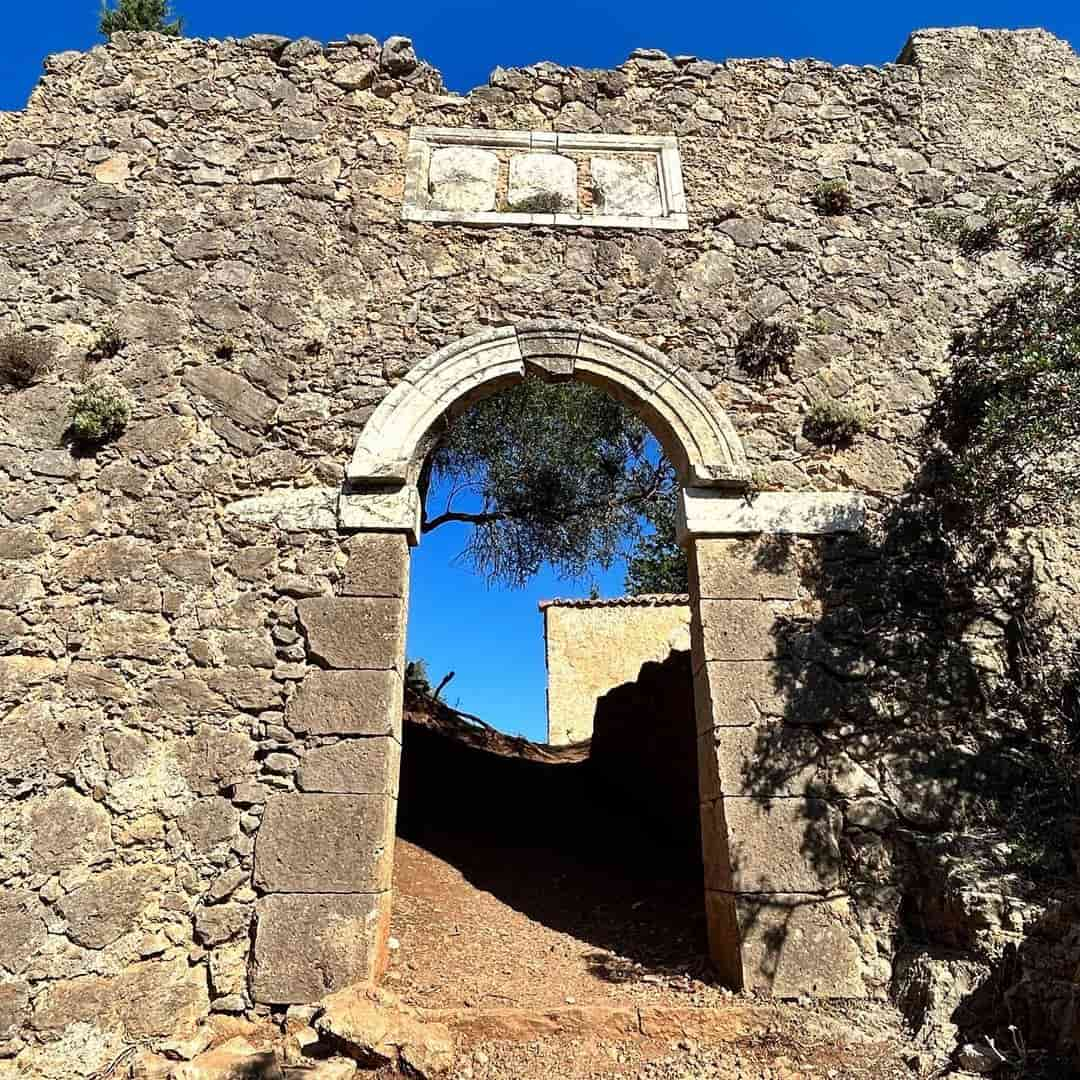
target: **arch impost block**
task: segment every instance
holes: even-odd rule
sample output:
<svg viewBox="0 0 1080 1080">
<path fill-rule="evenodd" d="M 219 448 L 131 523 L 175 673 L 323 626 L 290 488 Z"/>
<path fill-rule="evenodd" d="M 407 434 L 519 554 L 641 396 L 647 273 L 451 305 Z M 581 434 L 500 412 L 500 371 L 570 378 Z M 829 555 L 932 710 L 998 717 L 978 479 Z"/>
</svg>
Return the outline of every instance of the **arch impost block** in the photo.
<svg viewBox="0 0 1080 1080">
<path fill-rule="evenodd" d="M 695 538 L 712 537 L 733 537 L 762 534 L 779 534 L 809 536 L 856 532 L 864 526 L 868 504 L 865 496 L 858 492 L 770 492 L 747 496 L 712 488 L 688 487 L 681 494 L 676 534 L 682 545 Z"/>
<path fill-rule="evenodd" d="M 345 489 L 338 497 L 338 526 L 341 531 L 353 532 L 403 533 L 410 545 L 415 546 L 419 541 L 421 522 L 421 501 L 417 488 L 410 484 L 395 486 L 372 487 L 364 490 Z"/>
</svg>

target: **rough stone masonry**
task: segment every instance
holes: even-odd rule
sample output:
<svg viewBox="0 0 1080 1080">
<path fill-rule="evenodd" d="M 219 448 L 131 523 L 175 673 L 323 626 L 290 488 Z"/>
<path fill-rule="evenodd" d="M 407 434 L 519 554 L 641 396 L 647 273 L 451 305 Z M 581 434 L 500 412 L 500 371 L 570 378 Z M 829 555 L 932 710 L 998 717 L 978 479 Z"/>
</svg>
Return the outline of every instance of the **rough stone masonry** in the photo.
<svg viewBox="0 0 1080 1080">
<path fill-rule="evenodd" d="M 0 328 L 50 335 L 60 360 L 44 383 L 0 394 L 0 1074 L 64 1077 L 93 1073 L 133 1041 L 187 1056 L 206 1044 L 207 1017 L 307 1002 L 377 971 L 387 923 L 399 723 L 408 555 L 404 533 L 339 533 L 334 496 L 366 419 L 417 362 L 478 331 L 552 315 L 598 326 L 659 350 L 725 409 L 761 482 L 782 492 L 858 491 L 879 511 L 902 490 L 916 463 L 915 440 L 954 326 L 1019 270 L 1005 254 L 964 262 L 930 230 L 931 214 L 976 214 L 989 198 L 1046 179 L 1080 154 L 1080 60 L 1050 33 L 959 30 L 916 32 L 896 64 L 874 69 L 759 60 L 718 63 L 642 50 L 611 72 L 540 65 L 494 72 L 488 85 L 458 97 L 403 39 L 193 41 L 117 33 L 109 45 L 51 57 L 25 112 L 0 114 Z M 766 822 L 715 751 L 762 722 L 784 728 L 770 675 L 776 656 L 737 654 L 741 631 L 761 634 L 768 601 L 813 610 L 813 600 L 793 570 L 757 589 L 744 564 L 736 589 L 701 595 L 699 668 L 742 662 L 743 688 L 716 682 L 699 730 L 719 790 L 705 791 L 706 844 L 754 849 L 797 897 L 814 896 L 810 920 L 762 881 L 709 880 L 716 933 L 727 919 L 761 962 L 740 977 L 778 993 L 798 992 L 808 976 L 821 993 L 885 995 L 892 979 L 900 896 L 890 866 L 897 803 L 918 819 L 904 761 L 830 762 L 813 782 L 815 863 L 790 859 L 807 827 L 789 811 L 811 787 L 792 776 Z M 587 191 L 557 164 L 556 190 L 567 200 L 633 200 L 646 222 L 597 229 L 575 221 L 474 226 L 404 216 L 410 131 L 421 127 L 677 138 L 687 216 L 686 229 L 649 228 L 661 205 L 643 171 L 599 166 Z M 63 441 L 69 402 L 93 338 L 114 323 L 124 348 L 94 365 L 129 388 L 136 408 L 124 436 L 92 455 L 73 455 Z M 759 317 L 798 325 L 802 341 L 789 372 L 762 386 L 731 363 L 738 334 Z M 858 400 L 873 412 L 873 432 L 839 453 L 825 453 L 801 436 L 801 418 L 815 401 Z M 450 197 L 500 212 L 503 161 L 477 157 Z M 810 203 L 819 182 L 837 177 L 851 185 L 853 212 L 823 218 Z M 787 934 L 794 954 L 781 972 L 747 928 L 758 922 Z M 722 585 L 733 542 L 702 544 L 696 572 Z M 1040 581 L 1066 580 L 1072 546 L 1046 543 Z M 516 170 L 518 202 L 547 192 Z"/>
</svg>

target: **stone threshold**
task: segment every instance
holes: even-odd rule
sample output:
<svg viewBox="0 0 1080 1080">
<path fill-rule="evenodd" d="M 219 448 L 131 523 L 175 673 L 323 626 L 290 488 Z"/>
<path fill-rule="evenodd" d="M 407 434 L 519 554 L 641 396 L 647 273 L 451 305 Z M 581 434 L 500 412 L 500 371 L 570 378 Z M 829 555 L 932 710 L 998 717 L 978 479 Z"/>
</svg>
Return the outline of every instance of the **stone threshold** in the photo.
<svg viewBox="0 0 1080 1080">
<path fill-rule="evenodd" d="M 776 1006 L 734 1004 L 727 1006 L 646 1005 L 579 1005 L 548 1008 L 436 1009 L 417 1009 L 417 1016 L 425 1022 L 445 1024 L 454 1033 L 470 1039 L 515 1042 L 528 1042 L 540 1037 L 559 1036 L 633 1037 L 670 1039 L 688 1037 L 725 1042 L 763 1033 L 778 1020 Z"/>
</svg>

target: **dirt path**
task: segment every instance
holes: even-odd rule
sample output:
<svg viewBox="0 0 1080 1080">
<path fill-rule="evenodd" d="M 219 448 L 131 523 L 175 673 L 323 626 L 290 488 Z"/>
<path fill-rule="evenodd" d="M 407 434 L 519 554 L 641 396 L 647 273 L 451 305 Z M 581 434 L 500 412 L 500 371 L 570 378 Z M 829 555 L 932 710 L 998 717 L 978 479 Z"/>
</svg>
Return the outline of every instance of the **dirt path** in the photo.
<svg viewBox="0 0 1080 1080">
<path fill-rule="evenodd" d="M 699 832 L 693 779 L 659 776 L 648 761 L 589 749 L 539 747 L 464 723 L 444 711 L 410 711 L 406 725 L 394 875 L 393 948 L 385 985 L 408 1004 L 451 1026 L 459 1052 L 452 1080 L 909 1080 L 915 1074 L 903 1063 L 904 1037 L 895 1010 L 868 1002 L 800 1007 L 734 994 L 713 983 L 707 957 Z M 686 757 L 671 748 L 665 758 Z"/>
<path fill-rule="evenodd" d="M 611 876 L 587 873 L 554 854 L 484 859 L 486 868 L 501 864 L 517 889 L 546 889 L 543 911 L 563 914 L 559 928 L 526 914 L 492 892 L 476 886 L 455 866 L 409 841 L 398 840 L 395 862 L 394 949 L 386 985 L 410 1004 L 432 1011 L 455 1030 L 460 1053 L 455 1080 L 878 1080 L 910 1080 L 913 1072 L 903 1063 L 904 1037 L 893 1009 L 868 1003 L 805 1007 L 774 1004 L 725 991 L 709 982 L 694 907 L 678 890 L 655 889 L 643 899 L 640 882 L 633 882 L 632 902 L 613 904 Z M 637 959 L 596 945 L 595 928 L 603 922 L 605 936 L 623 941 Z M 606 906 L 589 909 L 596 897 L 607 898 Z"/>
<path fill-rule="evenodd" d="M 485 863 L 483 888 L 471 883 L 457 867 L 408 841 L 398 840 L 395 861 L 395 903 L 391 933 L 400 946 L 393 954 L 386 984 L 411 1004 L 428 1008 L 528 1006 L 538 1008 L 580 1004 L 651 1003 L 695 1005 L 724 1003 L 731 996 L 699 978 L 706 973 L 703 914 L 687 883 L 612 881 L 610 868 L 590 868 L 556 852 L 500 852 Z M 540 920 L 515 907 L 513 901 L 520 893 Z M 620 941 L 619 952 L 597 943 Z"/>
</svg>

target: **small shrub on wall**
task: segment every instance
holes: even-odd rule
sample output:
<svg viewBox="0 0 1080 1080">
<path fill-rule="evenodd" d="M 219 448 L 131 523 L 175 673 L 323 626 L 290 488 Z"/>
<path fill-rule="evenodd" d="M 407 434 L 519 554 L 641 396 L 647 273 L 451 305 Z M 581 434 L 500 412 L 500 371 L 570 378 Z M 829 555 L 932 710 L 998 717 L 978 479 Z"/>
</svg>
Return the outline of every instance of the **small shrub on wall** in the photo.
<svg viewBox="0 0 1080 1080">
<path fill-rule="evenodd" d="M 71 422 L 69 432 L 72 439 L 76 444 L 91 447 L 117 437 L 124 431 L 131 416 L 132 404 L 130 396 L 122 386 L 110 379 L 96 379 L 86 383 L 75 392 L 70 409 Z"/>
<path fill-rule="evenodd" d="M 105 36 L 124 31 L 152 31 L 169 36 L 180 36 L 182 32 L 182 19 L 173 19 L 168 0 L 119 0 L 114 8 L 103 2 L 98 31 Z"/>
<path fill-rule="evenodd" d="M 799 341 L 798 330 L 785 324 L 763 320 L 755 320 L 740 338 L 736 346 L 735 356 L 738 366 L 747 373 L 760 379 L 779 371 L 787 372 Z"/>
<path fill-rule="evenodd" d="M 25 333 L 10 333 L 0 337 L 0 382 L 18 388 L 30 386 L 44 376 L 51 366 L 54 358 L 54 345 L 49 339 Z"/>
<path fill-rule="evenodd" d="M 812 407 L 804 422 L 803 428 L 804 434 L 809 440 L 820 446 L 827 446 L 834 449 L 848 446 L 860 435 L 866 432 L 869 426 L 869 417 L 865 410 L 860 406 L 830 400 L 817 403 Z"/>
<path fill-rule="evenodd" d="M 115 324 L 109 323 L 96 336 L 87 354 L 89 359 L 96 360 L 113 358 L 119 353 L 126 343 Z"/>
<path fill-rule="evenodd" d="M 573 209 L 573 203 L 559 192 L 541 192 L 526 197 L 515 202 L 507 204 L 507 209 L 511 212 L 544 214 L 545 213 L 556 214 L 568 212 Z"/>
<path fill-rule="evenodd" d="M 837 179 L 822 182 L 815 190 L 811 200 L 821 215 L 830 216 L 835 216 L 849 213 L 853 206 L 853 197 L 845 181 Z"/>
</svg>

